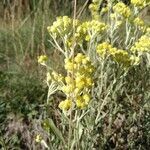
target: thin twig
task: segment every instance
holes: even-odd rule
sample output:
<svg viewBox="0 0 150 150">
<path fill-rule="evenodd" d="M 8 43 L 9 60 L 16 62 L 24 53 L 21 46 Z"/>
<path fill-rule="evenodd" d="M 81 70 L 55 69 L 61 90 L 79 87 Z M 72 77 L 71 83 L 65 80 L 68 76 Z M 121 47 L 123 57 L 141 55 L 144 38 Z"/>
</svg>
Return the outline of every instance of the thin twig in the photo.
<svg viewBox="0 0 150 150">
<path fill-rule="evenodd" d="M 85 8 L 88 3 L 89 0 L 87 0 L 84 4 L 82 8 L 79 12 L 76 13 L 78 13 L 77 18 L 78 19 L 81 15 Z"/>
</svg>

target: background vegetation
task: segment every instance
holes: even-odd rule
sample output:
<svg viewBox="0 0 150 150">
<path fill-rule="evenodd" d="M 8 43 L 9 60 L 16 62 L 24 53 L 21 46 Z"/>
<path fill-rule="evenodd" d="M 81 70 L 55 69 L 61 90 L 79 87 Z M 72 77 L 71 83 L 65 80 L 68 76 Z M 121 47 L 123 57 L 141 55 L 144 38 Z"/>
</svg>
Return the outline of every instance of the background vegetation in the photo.
<svg viewBox="0 0 150 150">
<path fill-rule="evenodd" d="M 48 41 L 47 27 L 57 16 L 64 15 L 72 15 L 72 10 L 73 6 L 71 0 L 5 0 L 1 0 L 0 3 L 0 149 L 41 149 L 37 147 L 36 148 L 35 137 L 38 132 L 36 128 L 38 121 L 39 125 L 46 109 L 44 105 L 46 99 L 47 93 L 47 87 L 43 83 L 44 75 L 44 71 L 39 66 L 37 62 L 37 57 L 41 54 L 48 54 L 51 60 L 51 64 L 56 66 L 56 68 L 60 68 L 60 62 L 56 61 L 61 58 L 59 55 L 51 45 Z M 51 115 L 54 117 L 55 116 L 53 110 Z M 82 1 L 80 6 L 79 4 L 78 8 L 82 7 Z"/>
</svg>

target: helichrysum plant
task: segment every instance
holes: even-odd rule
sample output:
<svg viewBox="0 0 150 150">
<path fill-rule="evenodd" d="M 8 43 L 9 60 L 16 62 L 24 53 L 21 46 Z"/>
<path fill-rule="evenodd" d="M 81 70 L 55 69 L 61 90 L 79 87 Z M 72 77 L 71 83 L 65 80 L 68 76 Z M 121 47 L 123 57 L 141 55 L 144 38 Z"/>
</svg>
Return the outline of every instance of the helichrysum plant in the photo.
<svg viewBox="0 0 150 150">
<path fill-rule="evenodd" d="M 50 36 L 50 42 L 54 48 L 62 53 L 64 68 L 64 72 L 62 73 L 49 66 L 48 57 L 44 55 L 38 57 L 38 62 L 47 68 L 47 76 L 46 81 L 48 88 L 47 104 L 49 104 L 50 99 L 53 94 L 58 91 L 64 95 L 55 109 L 60 115 L 60 122 L 55 127 L 50 125 L 49 128 L 55 129 L 54 136 L 50 135 L 50 148 L 57 149 L 90 149 L 110 149 L 114 147 L 117 149 L 137 149 L 137 140 L 140 140 L 140 131 L 137 129 L 141 126 L 146 126 L 143 115 L 147 116 L 149 114 L 147 108 L 149 108 L 148 101 L 150 97 L 149 93 L 150 81 L 149 72 L 150 74 L 150 30 L 149 26 L 145 24 L 144 20 L 139 16 L 140 10 L 149 4 L 149 2 L 145 0 L 131 0 L 131 4 L 127 5 L 121 1 L 108 1 L 107 5 L 101 9 L 98 7 L 102 4 L 102 0 L 93 0 L 89 7 L 92 18 L 85 21 L 65 16 L 57 17 L 53 24 L 47 27 L 48 32 Z M 142 145 L 139 141 L 139 147 L 145 148 L 146 144 L 148 144 L 148 136 L 144 134 L 142 138 L 146 138 L 147 143 Z M 135 128 L 136 125 L 136 132 L 131 131 L 130 128 Z M 57 145 L 55 142 L 53 136 L 57 139 Z M 146 130 L 142 132 L 143 135 L 146 131 Z M 141 118 L 141 122 L 137 121 Z M 132 139 L 132 143 L 129 139 Z"/>
<path fill-rule="evenodd" d="M 93 86 L 93 77 L 92 77 L 94 70 L 94 68 L 90 61 L 89 57 L 86 56 L 81 53 L 78 53 L 74 59 L 74 62 L 70 59 L 69 58 L 65 59 L 65 68 L 67 71 L 67 75 L 65 78 L 65 83 L 63 87 L 62 86 L 62 90 L 66 95 L 66 100 L 61 102 L 59 105 L 59 108 L 63 110 L 66 110 L 71 108 L 73 102 L 73 100 L 76 106 L 77 107 L 82 109 L 88 106 L 88 105 L 91 99 L 91 93 L 90 95 L 92 84 Z"/>
</svg>

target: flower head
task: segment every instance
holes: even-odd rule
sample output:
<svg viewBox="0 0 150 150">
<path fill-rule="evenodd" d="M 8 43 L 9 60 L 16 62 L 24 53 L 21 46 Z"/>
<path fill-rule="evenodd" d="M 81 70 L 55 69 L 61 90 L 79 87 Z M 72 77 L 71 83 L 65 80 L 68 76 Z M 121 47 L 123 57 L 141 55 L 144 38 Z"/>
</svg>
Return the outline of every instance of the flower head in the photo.
<svg viewBox="0 0 150 150">
<path fill-rule="evenodd" d="M 122 2 L 118 2 L 113 8 L 114 12 L 115 12 L 120 15 L 126 18 L 127 18 L 131 15 L 131 11 L 128 6 L 127 6 Z"/>
<path fill-rule="evenodd" d="M 49 58 L 45 55 L 42 55 L 38 57 L 38 63 L 43 64 L 45 64 L 48 59 Z"/>
<path fill-rule="evenodd" d="M 39 134 L 38 134 L 35 139 L 36 142 L 39 143 L 42 141 L 42 136 Z"/>
<path fill-rule="evenodd" d="M 145 35 L 141 36 L 141 38 L 136 42 L 134 42 L 136 43 L 132 46 L 131 51 L 136 52 L 134 51 L 141 52 L 149 52 L 150 50 L 150 36 L 146 35 Z"/>
<path fill-rule="evenodd" d="M 131 2 L 134 6 L 141 7 L 145 6 L 146 4 L 146 0 L 131 0 Z"/>
<path fill-rule="evenodd" d="M 66 99 L 66 100 L 60 102 L 59 104 L 59 108 L 65 111 L 70 109 L 72 105 L 72 101 L 70 99 Z"/>
</svg>

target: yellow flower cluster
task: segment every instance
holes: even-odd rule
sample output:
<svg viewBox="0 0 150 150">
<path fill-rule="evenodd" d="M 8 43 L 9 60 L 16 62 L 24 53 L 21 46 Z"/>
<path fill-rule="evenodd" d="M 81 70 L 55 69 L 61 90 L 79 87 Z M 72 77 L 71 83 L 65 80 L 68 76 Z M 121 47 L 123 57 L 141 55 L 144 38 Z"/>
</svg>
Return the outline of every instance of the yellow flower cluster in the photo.
<svg viewBox="0 0 150 150">
<path fill-rule="evenodd" d="M 131 51 L 135 51 L 134 52 L 136 51 L 141 52 L 149 52 L 150 50 L 150 36 L 146 35 L 143 35 L 134 45 L 133 47 L 132 45 Z"/>
<path fill-rule="evenodd" d="M 134 19 L 134 24 L 142 27 L 143 25 L 144 27 L 144 21 L 138 17 Z"/>
<path fill-rule="evenodd" d="M 134 22 L 135 25 L 138 26 L 139 29 L 143 31 L 145 31 L 146 27 L 146 26 L 144 22 L 141 18 L 137 17 L 136 17 L 133 22 Z"/>
<path fill-rule="evenodd" d="M 101 10 L 101 14 L 106 14 L 104 13 L 108 12 L 109 9 L 107 5 L 105 8 L 104 6 Z"/>
<path fill-rule="evenodd" d="M 126 18 L 127 18 L 131 15 L 131 11 L 129 7 L 127 6 L 122 2 L 118 2 L 113 8 L 114 12 Z"/>
<path fill-rule="evenodd" d="M 56 73 L 58 72 L 53 71 L 51 75 L 52 75 L 52 77 L 55 81 L 59 82 L 63 81 L 64 77 L 60 74 Z"/>
<path fill-rule="evenodd" d="M 64 77 L 60 74 L 54 71 L 52 73 L 48 72 L 47 75 L 47 82 L 53 81 L 58 82 L 63 82 L 64 81 Z"/>
<path fill-rule="evenodd" d="M 78 25 L 77 30 L 75 35 L 77 39 L 78 40 L 80 41 L 84 39 L 84 40 L 89 41 L 92 35 L 94 34 L 98 34 L 104 31 L 107 27 L 105 23 L 95 20 L 93 20 L 91 21 L 83 22 L 79 27 Z"/>
<path fill-rule="evenodd" d="M 93 19 L 98 20 L 99 18 L 99 12 L 98 14 L 99 8 L 99 0 L 93 0 L 91 4 L 89 6 L 90 12 L 91 10 L 91 14 L 93 18 Z"/>
<path fill-rule="evenodd" d="M 42 55 L 38 57 L 38 63 L 43 64 L 45 64 L 47 62 L 48 58 L 46 55 Z"/>
<path fill-rule="evenodd" d="M 81 108 L 85 108 L 88 104 L 91 98 L 90 94 L 90 90 L 93 84 L 92 74 L 94 70 L 94 68 L 90 61 L 89 57 L 86 56 L 81 53 L 78 53 L 74 59 L 66 59 L 65 62 L 65 68 L 67 71 L 67 75 L 65 78 L 65 84 L 62 88 L 62 91 L 66 94 L 67 98 L 67 99 L 63 101 L 59 104 L 59 108 L 63 110 L 68 110 L 72 105 L 73 101 L 70 100 L 73 99 L 77 107 L 83 109 Z"/>
<path fill-rule="evenodd" d="M 125 67 L 129 67 L 131 65 L 131 61 L 130 56 L 127 51 L 119 49 L 115 49 L 117 50 L 113 53 L 112 54 L 113 59 L 120 64 L 121 64 Z"/>
<path fill-rule="evenodd" d="M 139 58 L 135 56 L 132 55 L 130 56 L 127 51 L 119 49 L 112 47 L 112 45 L 107 42 L 104 42 L 100 44 L 97 47 L 97 52 L 100 56 L 101 57 L 103 58 L 108 57 L 110 56 L 113 60 L 120 64 L 121 64 L 125 67 L 127 67 L 131 65 L 137 65 L 139 62 Z"/>
<path fill-rule="evenodd" d="M 150 35 L 150 27 L 147 27 L 146 29 L 146 33 Z"/>
<path fill-rule="evenodd" d="M 131 3 L 135 6 L 142 7 L 146 5 L 146 0 L 131 0 Z"/>
<path fill-rule="evenodd" d="M 47 29 L 49 33 L 56 34 L 56 35 L 59 34 L 61 35 L 68 34 L 70 31 L 72 29 L 74 20 L 73 20 L 67 16 L 62 16 L 64 17 L 59 16 L 61 17 L 57 17 L 56 21 L 54 21 L 52 26 L 48 26 Z M 75 19 L 75 25 L 79 24 L 78 23 L 77 19 L 76 21 Z"/>
<path fill-rule="evenodd" d="M 35 139 L 36 142 L 39 143 L 42 141 L 42 136 L 39 134 L 38 134 Z"/>
<path fill-rule="evenodd" d="M 107 42 L 104 42 L 100 44 L 97 46 L 97 53 L 103 58 L 107 57 L 108 56 L 116 51 L 116 48 L 113 48 L 112 45 Z"/>
<path fill-rule="evenodd" d="M 59 108 L 63 110 L 69 110 L 71 108 L 72 104 L 72 100 L 71 99 L 67 99 L 65 100 L 60 102 L 59 104 Z"/>
</svg>

